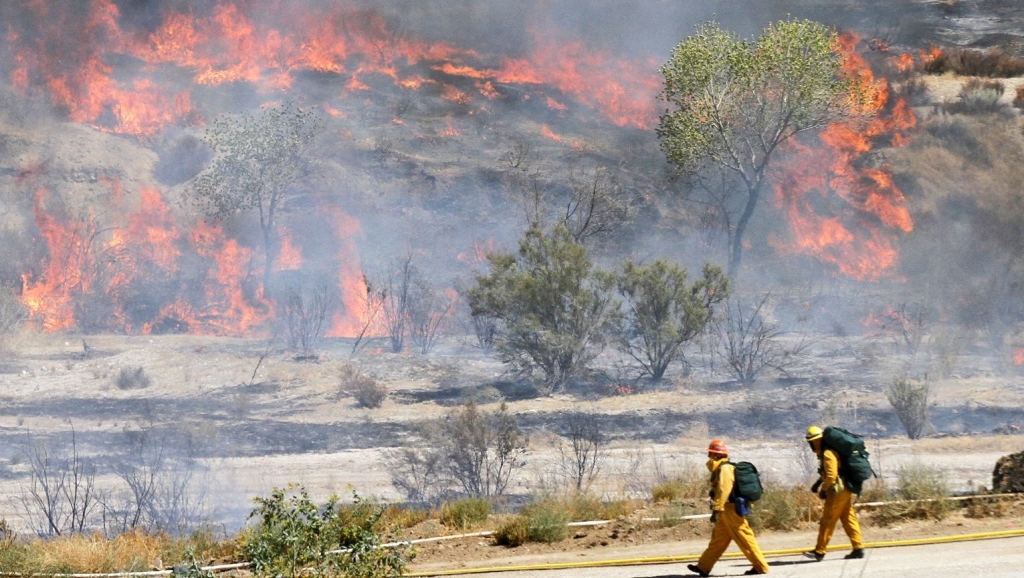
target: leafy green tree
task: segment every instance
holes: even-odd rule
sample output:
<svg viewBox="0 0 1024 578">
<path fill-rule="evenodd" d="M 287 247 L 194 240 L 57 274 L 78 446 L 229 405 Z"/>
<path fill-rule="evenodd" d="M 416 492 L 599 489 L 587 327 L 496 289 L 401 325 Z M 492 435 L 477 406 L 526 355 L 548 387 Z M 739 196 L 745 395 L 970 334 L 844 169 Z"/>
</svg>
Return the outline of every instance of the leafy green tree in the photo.
<svg viewBox="0 0 1024 578">
<path fill-rule="evenodd" d="M 280 251 L 276 228 L 279 215 L 286 210 L 289 197 L 293 195 L 310 172 L 314 163 L 311 153 L 316 137 L 324 126 L 315 112 L 297 107 L 289 101 L 277 106 L 264 108 L 257 114 L 245 113 L 237 117 L 221 116 L 206 131 L 203 140 L 216 154 L 210 166 L 194 179 L 187 192 L 188 198 L 210 218 L 223 219 L 239 213 L 255 210 L 259 216 L 265 260 L 264 291 L 270 295 L 273 268 Z"/>
<path fill-rule="evenodd" d="M 582 244 L 576 242 L 565 225 L 557 225 L 549 235 L 536 225 L 528 229 L 520 243 L 518 254 L 500 253 L 489 256 L 489 273 L 476 277 L 476 286 L 469 290 L 468 299 L 473 317 L 484 315 L 498 320 L 499 326 L 494 346 L 502 361 L 525 374 L 540 369 L 549 392 L 559 388 L 571 377 L 580 374 L 605 345 L 605 335 L 616 321 L 618 305 L 613 295 L 614 276 L 595 267 Z"/>
<path fill-rule="evenodd" d="M 729 282 L 719 267 L 709 264 L 704 265 L 703 278 L 688 285 L 686 269 L 659 259 L 651 265 L 637 265 L 631 262 L 625 264 L 618 280 L 619 291 L 625 298 L 625 321 L 619 347 L 640 364 L 644 375 L 648 375 L 655 380 L 660 380 L 671 363 L 682 358 L 684 346 L 704 331 L 711 319 L 715 306 L 728 296 Z"/>
<path fill-rule="evenodd" d="M 708 192 L 709 213 L 722 221 L 729 234 L 728 276 L 736 276 L 741 262 L 744 236 L 755 212 L 773 159 L 782 143 L 798 135 L 863 113 L 868 95 L 861 82 L 843 75 L 843 55 L 839 52 L 836 32 L 821 24 L 805 20 L 787 20 L 768 26 L 756 40 L 742 40 L 712 22 L 699 26 L 697 32 L 675 47 L 669 60 L 660 68 L 665 80 L 661 96 L 669 105 L 656 130 L 667 158 L 685 174 L 702 177 Z"/>
</svg>

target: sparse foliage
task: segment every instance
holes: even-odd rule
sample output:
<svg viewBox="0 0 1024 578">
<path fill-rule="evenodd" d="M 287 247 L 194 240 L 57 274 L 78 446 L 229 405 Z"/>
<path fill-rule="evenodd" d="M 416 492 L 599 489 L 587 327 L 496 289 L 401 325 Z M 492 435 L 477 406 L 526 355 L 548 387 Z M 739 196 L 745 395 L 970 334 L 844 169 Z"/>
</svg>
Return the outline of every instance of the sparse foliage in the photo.
<svg viewBox="0 0 1024 578">
<path fill-rule="evenodd" d="M 457 296 L 453 293 L 444 293 L 437 290 L 429 281 L 421 277 L 415 282 L 411 297 L 411 302 L 408 308 L 409 320 L 409 335 L 411 340 L 419 349 L 420 353 L 426 355 L 433 349 L 442 335 L 446 326 L 457 303 Z"/>
<path fill-rule="evenodd" d="M 728 270 L 730 278 L 737 275 L 747 228 L 759 202 L 778 145 L 798 135 L 856 115 L 866 99 L 858 81 L 842 77 L 842 62 L 835 32 L 816 22 L 791 19 L 768 26 L 756 40 L 745 41 L 709 22 L 673 49 L 670 59 L 660 68 L 665 80 L 662 97 L 672 108 L 661 116 L 657 132 L 667 159 L 685 173 L 693 174 L 710 169 L 730 173 L 738 184 L 738 212 L 727 217 L 732 229 Z"/>
<path fill-rule="evenodd" d="M 587 169 L 586 167 L 574 166 L 569 175 L 570 196 L 560 220 L 569 230 L 575 240 L 580 243 L 585 243 L 594 238 L 608 235 L 619 229 L 628 219 L 628 207 L 624 204 L 618 185 L 609 175 L 608 170 L 601 168 Z"/>
<path fill-rule="evenodd" d="M 495 412 L 481 412 L 472 401 L 462 408 L 426 425 L 422 433 L 423 442 L 415 447 L 391 452 L 386 455 L 394 485 L 407 493 L 408 497 L 435 497 L 451 490 L 472 497 L 487 497 L 504 495 L 513 474 L 523 466 L 528 439 L 520 429 L 517 421 L 503 402 Z M 427 486 L 433 496 L 427 496 Z"/>
<path fill-rule="evenodd" d="M 308 358 L 315 356 L 317 347 L 325 329 L 325 322 L 333 301 L 333 297 L 326 286 L 322 286 L 315 289 L 305 290 L 300 286 L 289 286 L 285 292 L 284 300 L 288 342 L 290 348 L 298 351 L 301 357 Z"/>
<path fill-rule="evenodd" d="M 165 533 L 169 535 L 180 535 L 204 523 L 208 515 L 205 490 L 201 476 L 203 469 L 187 444 L 185 450 L 174 450 L 168 438 L 156 436 L 150 426 L 125 431 L 128 448 L 114 465 L 114 471 L 124 484 L 124 489 L 106 494 L 102 500 L 104 530 L 109 534 L 139 530 Z"/>
<path fill-rule="evenodd" d="M 899 376 L 894 379 L 890 385 L 886 387 L 885 394 L 910 439 L 917 439 L 921 437 L 928 420 L 928 406 L 930 391 L 930 384 L 926 381 L 917 381 L 909 379 L 905 376 Z"/>
<path fill-rule="evenodd" d="M 256 114 L 244 113 L 237 117 L 224 116 L 217 118 L 202 139 L 216 154 L 210 166 L 193 180 L 188 190 L 188 198 L 208 216 L 218 219 L 223 219 L 240 212 L 256 211 L 259 217 L 265 261 L 264 268 L 264 293 L 270 296 L 272 275 L 280 250 L 277 229 L 278 216 L 287 209 L 288 200 L 299 190 L 303 180 L 311 174 L 313 163 L 311 152 L 315 139 L 322 129 L 322 122 L 314 112 L 300 108 L 289 101 L 277 106 L 264 108 Z"/>
<path fill-rule="evenodd" d="M 627 261 L 617 280 L 619 291 L 624 297 L 625 310 L 623 331 L 619 340 L 620 348 L 641 365 L 642 373 L 658 381 L 672 362 L 682 359 L 684 346 L 702 333 L 712 318 L 714 307 L 728 296 L 729 284 L 719 268 L 709 264 L 705 265 L 702 279 L 687 284 L 687 270 L 661 260 L 649 265 L 638 265 Z"/>
<path fill-rule="evenodd" d="M 99 505 L 94 466 L 79 450 L 73 426 L 70 432 L 69 450 L 54 450 L 52 441 L 33 440 L 25 449 L 23 457 L 29 469 L 29 483 L 20 496 L 20 502 L 28 520 L 38 535 L 53 536 L 81 533 L 87 530 L 94 521 L 93 516 Z"/>
<path fill-rule="evenodd" d="M 573 411 L 565 415 L 563 437 L 563 443 L 559 446 L 560 468 L 566 477 L 577 491 L 585 491 L 592 483 L 600 470 L 600 464 L 605 452 L 606 439 L 601 429 L 601 421 L 597 415 L 580 411 Z"/>
<path fill-rule="evenodd" d="M 739 298 L 726 300 L 722 317 L 715 322 L 715 330 L 712 338 L 715 342 L 714 353 L 728 368 L 737 379 L 746 384 L 752 384 L 763 370 L 770 368 L 781 369 L 787 354 L 780 340 L 783 333 L 776 324 L 769 321 L 765 314 L 770 295 L 765 294 L 754 306 L 744 305 Z"/>
<path fill-rule="evenodd" d="M 593 265 L 584 246 L 574 241 L 565 226 L 557 226 L 550 235 L 535 226 L 529 229 L 520 243 L 518 254 L 500 253 L 489 255 L 489 273 L 478 276 L 468 295 L 473 316 L 485 315 L 500 321 L 495 346 L 503 362 L 526 374 L 538 369 L 543 373 L 545 388 L 554 390 L 582 371 L 604 346 L 606 334 L 616 320 L 616 303 L 611 294 L 614 278 Z"/>
<path fill-rule="evenodd" d="M 380 408 L 387 396 L 388 390 L 386 386 L 378 383 L 376 379 L 364 374 L 349 365 L 341 370 L 341 389 L 350 393 L 356 400 L 359 406 L 365 408 Z"/>
</svg>

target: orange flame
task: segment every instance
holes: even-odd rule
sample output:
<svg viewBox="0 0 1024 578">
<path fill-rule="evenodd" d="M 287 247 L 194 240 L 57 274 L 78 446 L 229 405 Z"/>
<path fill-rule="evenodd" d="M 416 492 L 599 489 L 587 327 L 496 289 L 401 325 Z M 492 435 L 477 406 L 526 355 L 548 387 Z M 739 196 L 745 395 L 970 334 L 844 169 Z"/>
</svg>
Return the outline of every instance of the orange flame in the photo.
<svg viewBox="0 0 1024 578">
<path fill-rule="evenodd" d="M 887 139 L 895 147 L 905 143 L 907 130 L 916 124 L 916 118 L 903 101 L 896 102 L 885 112 L 889 96 L 888 86 L 884 80 L 876 80 L 864 59 L 854 51 L 858 38 L 844 34 L 841 44 L 846 56 L 846 73 L 866 82 L 872 97 L 867 111 L 873 115 L 867 124 L 839 123 L 830 125 L 820 136 L 820 147 L 792 141 L 787 146 L 790 160 L 780 167 L 775 194 L 776 203 L 785 209 L 789 219 L 793 240 L 788 242 L 775 238 L 772 243 L 780 249 L 812 255 L 825 262 L 834 264 L 841 273 L 859 279 L 876 279 L 892 270 L 899 259 L 891 231 L 908 232 L 913 229 L 913 222 L 903 194 L 894 183 L 888 169 L 859 166 L 858 161 L 879 140 Z M 822 203 L 815 198 L 833 203 L 840 202 L 853 209 L 853 215 L 843 211 L 844 216 L 820 216 L 814 206 Z"/>
</svg>

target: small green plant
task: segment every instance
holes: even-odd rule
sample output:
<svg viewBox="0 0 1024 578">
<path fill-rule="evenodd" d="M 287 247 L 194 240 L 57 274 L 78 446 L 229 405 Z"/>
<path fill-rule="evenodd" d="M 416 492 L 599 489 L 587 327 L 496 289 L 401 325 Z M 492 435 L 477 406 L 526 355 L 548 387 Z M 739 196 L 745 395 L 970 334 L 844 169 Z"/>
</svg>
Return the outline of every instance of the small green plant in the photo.
<svg viewBox="0 0 1024 578">
<path fill-rule="evenodd" d="M 461 530 L 465 530 L 474 525 L 486 521 L 490 513 L 491 505 L 489 499 L 478 497 L 470 497 L 443 504 L 440 513 L 440 522 L 448 527 Z"/>
<path fill-rule="evenodd" d="M 249 515 L 256 521 L 243 538 L 243 554 L 251 563 L 256 576 L 313 577 L 348 576 L 366 578 L 400 576 L 407 564 L 406 551 L 403 547 L 383 548 L 378 527 L 384 508 L 367 502 L 354 493 L 354 504 L 340 508 L 338 496 L 331 496 L 326 504 L 319 506 L 312 501 L 304 487 L 292 484 L 285 489 L 275 488 L 269 497 L 254 499 L 257 506 Z"/>
<path fill-rule="evenodd" d="M 524 507 L 518 514 L 501 525 L 495 534 L 495 540 L 497 544 L 512 547 L 528 542 L 553 543 L 564 540 L 568 535 L 568 524 L 572 517 L 568 502 L 555 499 L 544 499 Z"/>
<path fill-rule="evenodd" d="M 148 388 L 153 382 L 142 367 L 128 367 L 120 369 L 115 379 L 115 386 L 119 389 L 123 390 L 142 389 Z"/>
</svg>

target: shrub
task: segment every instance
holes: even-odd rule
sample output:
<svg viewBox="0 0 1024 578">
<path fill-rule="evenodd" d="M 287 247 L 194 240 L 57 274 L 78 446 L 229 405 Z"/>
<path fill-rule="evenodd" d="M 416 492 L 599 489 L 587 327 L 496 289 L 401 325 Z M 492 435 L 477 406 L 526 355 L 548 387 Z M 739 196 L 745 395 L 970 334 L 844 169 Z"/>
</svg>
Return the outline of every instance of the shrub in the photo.
<svg viewBox="0 0 1024 578">
<path fill-rule="evenodd" d="M 242 537 L 242 553 L 251 563 L 255 576 L 280 576 L 294 578 L 301 576 L 323 577 L 344 575 L 370 577 L 401 576 L 407 563 L 405 547 L 382 548 L 380 522 L 384 507 L 366 502 L 356 495 L 354 505 L 339 508 L 337 496 L 332 496 L 325 505 L 316 505 L 302 486 L 292 485 L 285 489 L 275 488 L 269 497 L 254 499 L 257 506 L 249 515 L 257 521 Z M 344 552 L 335 551 L 340 545 Z"/>
<path fill-rule="evenodd" d="M 886 388 L 885 393 L 888 400 L 904 427 L 909 439 L 919 439 L 927 423 L 928 415 L 927 407 L 930 388 L 928 382 L 918 382 L 902 376 L 894 379 L 891 385 Z"/>
<path fill-rule="evenodd" d="M 148 388 L 152 383 L 150 378 L 142 367 L 136 367 L 132 368 L 121 368 L 118 373 L 115 379 L 115 386 L 119 389 L 123 390 L 142 389 Z"/>
<path fill-rule="evenodd" d="M 517 547 L 529 541 L 528 519 L 522 515 L 515 515 L 502 524 L 494 534 L 495 542 L 499 545 L 503 545 L 509 547 Z"/>
<path fill-rule="evenodd" d="M 900 467 L 897 473 L 897 484 L 894 494 L 898 501 L 879 508 L 875 514 L 875 519 L 883 524 L 889 524 L 902 519 L 921 519 L 925 518 L 942 519 L 951 511 L 953 507 L 949 501 L 942 499 L 949 495 L 946 473 L 938 468 L 921 464 L 910 464 Z"/>
<path fill-rule="evenodd" d="M 526 506 L 523 511 L 526 518 L 526 533 L 530 542 L 541 542 L 548 544 L 563 541 L 568 534 L 569 512 L 563 504 L 547 502 L 542 502 L 538 504 Z"/>
<path fill-rule="evenodd" d="M 749 518 L 750 524 L 755 530 L 766 529 L 785 531 L 796 529 L 800 523 L 817 519 L 820 514 L 820 501 L 817 496 L 803 488 L 783 488 L 771 485 L 766 485 L 764 496 L 751 507 L 752 512 Z"/>
<path fill-rule="evenodd" d="M 360 372 L 350 367 L 346 367 L 342 372 L 341 383 L 342 389 L 351 393 L 355 398 L 359 406 L 365 408 L 380 408 L 387 396 L 388 392 L 387 387 L 378 383 L 375 379 Z"/>
<path fill-rule="evenodd" d="M 704 497 L 707 492 L 707 479 L 696 470 L 690 470 L 678 475 L 674 478 L 656 485 L 651 489 L 652 499 L 655 503 L 672 502 L 695 499 Z"/>
<path fill-rule="evenodd" d="M 446 526 L 455 529 L 464 530 L 474 525 L 486 521 L 490 513 L 491 507 L 490 501 L 484 498 L 470 497 L 443 504 L 440 513 L 440 522 Z"/>
<path fill-rule="evenodd" d="M 1015 96 L 1013 102 L 1013 107 L 1020 109 L 1024 109 L 1024 85 L 1018 85 L 1015 90 Z"/>
<path fill-rule="evenodd" d="M 957 110 L 966 114 L 981 114 L 997 112 L 1003 107 L 1000 99 L 1005 91 L 1005 85 L 1000 81 L 982 81 L 978 79 L 972 79 L 963 85 L 958 95 L 960 102 Z"/>
</svg>

